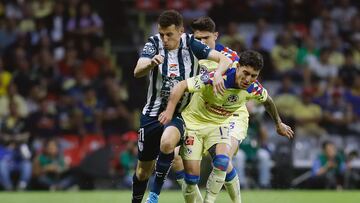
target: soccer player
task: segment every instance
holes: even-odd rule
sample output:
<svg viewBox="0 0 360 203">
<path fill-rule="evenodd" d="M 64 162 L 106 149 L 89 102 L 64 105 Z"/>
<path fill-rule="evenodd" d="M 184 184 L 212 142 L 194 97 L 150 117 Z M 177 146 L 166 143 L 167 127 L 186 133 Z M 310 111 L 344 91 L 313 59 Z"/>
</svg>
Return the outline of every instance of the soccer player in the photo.
<svg viewBox="0 0 360 203">
<path fill-rule="evenodd" d="M 164 11 L 159 17 L 158 22 L 158 28 L 159 34 L 150 37 L 143 49 L 134 71 L 134 77 L 141 77 L 149 75 L 150 82 L 148 93 L 147 102 L 142 112 L 140 120 L 140 126 L 138 138 L 138 161 L 136 171 L 133 177 L 133 183 L 132 202 L 135 203 L 141 202 L 146 189 L 148 180 L 154 169 L 157 156 L 156 175 L 147 202 L 158 202 L 158 196 L 169 169 L 174 156 L 174 149 L 178 144 L 183 133 L 183 122 L 180 116 L 180 110 L 189 103 L 190 99 L 188 94 L 184 96 L 179 104 L 174 111 L 176 116 L 166 125 L 162 125 L 158 120 L 158 114 L 165 109 L 170 92 L 174 85 L 193 76 L 197 72 L 198 60 L 203 59 L 208 59 L 218 62 L 218 67 L 219 71 L 216 73 L 213 92 L 221 94 L 224 92 L 225 88 L 222 76 L 231 64 L 231 60 L 219 52 L 213 50 L 196 39 L 191 35 L 184 33 L 182 16 L 177 12 L 173 10 Z"/>
<path fill-rule="evenodd" d="M 248 117 L 249 115 L 245 106 L 243 106 L 238 110 L 237 110 L 236 114 L 243 115 L 242 117 L 232 117 L 232 124 L 234 127 L 231 131 L 230 135 L 231 139 L 230 161 L 226 176 L 224 185 L 229 195 L 232 200 L 232 202 L 237 203 L 241 202 L 240 193 L 240 188 L 239 179 L 236 171 L 232 164 L 231 160 L 233 155 L 235 155 L 238 150 L 238 147 L 240 143 L 246 136 L 247 129 L 248 125 Z M 218 32 L 216 32 L 216 26 L 213 20 L 209 17 L 201 17 L 191 22 L 191 27 L 194 34 L 194 37 L 210 47 L 222 53 L 231 59 L 235 63 L 234 65 L 238 64 L 239 57 L 236 52 L 231 50 L 231 49 L 220 44 L 215 44 L 218 36 Z M 181 185 L 182 190 L 185 188 L 184 173 L 181 159 L 176 157 L 173 165 L 173 169 L 175 170 L 177 182 Z M 217 67 L 215 61 L 213 65 L 207 66 L 201 64 L 203 63 L 207 64 L 211 62 L 206 60 L 199 61 L 200 67 L 200 73 L 206 71 L 211 71 Z M 197 202 L 202 202 L 202 198 L 198 188 L 196 188 Z"/>
<path fill-rule="evenodd" d="M 171 121 L 176 107 L 180 99 L 185 92 L 199 92 L 194 94 L 189 104 L 182 113 L 183 118 L 185 122 L 187 132 L 185 141 L 182 146 L 181 153 L 184 162 L 186 186 L 185 193 L 185 202 L 195 202 L 195 189 L 199 179 L 200 167 L 200 161 L 204 152 L 208 151 L 212 156 L 213 169 L 208 179 L 206 187 L 206 195 L 204 199 L 204 203 L 210 203 L 214 202 L 224 183 L 228 166 L 230 161 L 231 131 L 235 128 L 230 122 L 232 117 L 242 117 L 242 115 L 237 114 L 237 110 L 243 106 L 250 99 L 254 99 L 263 104 L 266 110 L 275 122 L 277 133 L 292 139 L 294 133 L 291 128 L 282 122 L 272 99 L 268 94 L 266 89 L 256 80 L 263 66 L 263 58 L 258 52 L 252 51 L 245 51 L 240 54 L 239 67 L 228 69 L 223 77 L 226 89 L 223 95 L 215 94 L 212 90 L 213 76 L 214 72 L 205 72 L 195 77 L 190 78 L 177 84 L 173 89 L 170 96 L 166 110 L 159 115 L 159 121 L 165 125 Z M 208 66 L 214 65 L 209 62 Z"/>
</svg>

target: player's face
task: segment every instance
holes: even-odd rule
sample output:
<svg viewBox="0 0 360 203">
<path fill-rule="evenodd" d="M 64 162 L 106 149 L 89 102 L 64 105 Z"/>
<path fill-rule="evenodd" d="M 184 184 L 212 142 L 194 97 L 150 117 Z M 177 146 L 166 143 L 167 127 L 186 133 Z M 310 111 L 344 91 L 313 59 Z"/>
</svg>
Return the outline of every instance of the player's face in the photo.
<svg viewBox="0 0 360 203">
<path fill-rule="evenodd" d="M 215 47 L 216 42 L 218 35 L 218 33 L 217 32 L 201 31 L 197 30 L 195 31 L 194 32 L 194 37 L 210 47 L 214 49 Z"/>
<path fill-rule="evenodd" d="M 184 28 L 182 27 L 177 27 L 174 25 L 170 25 L 172 26 L 164 27 L 158 26 L 160 37 L 163 42 L 164 46 L 164 48 L 168 50 L 172 50 L 178 48 L 178 47 L 180 43 L 181 36 L 184 30 Z"/>
<path fill-rule="evenodd" d="M 247 89 L 252 83 L 256 81 L 260 72 L 260 70 L 256 70 L 250 66 L 238 66 L 236 72 L 236 77 L 235 82 L 237 86 L 241 89 Z"/>
</svg>

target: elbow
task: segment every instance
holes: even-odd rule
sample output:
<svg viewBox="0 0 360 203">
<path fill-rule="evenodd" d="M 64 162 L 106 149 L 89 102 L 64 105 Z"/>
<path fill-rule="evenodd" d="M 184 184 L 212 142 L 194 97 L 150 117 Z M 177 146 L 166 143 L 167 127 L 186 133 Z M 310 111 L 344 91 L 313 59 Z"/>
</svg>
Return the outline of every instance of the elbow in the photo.
<svg viewBox="0 0 360 203">
<path fill-rule="evenodd" d="M 140 78 L 144 76 L 142 75 L 141 74 L 135 67 L 134 74 L 134 78 Z"/>
</svg>

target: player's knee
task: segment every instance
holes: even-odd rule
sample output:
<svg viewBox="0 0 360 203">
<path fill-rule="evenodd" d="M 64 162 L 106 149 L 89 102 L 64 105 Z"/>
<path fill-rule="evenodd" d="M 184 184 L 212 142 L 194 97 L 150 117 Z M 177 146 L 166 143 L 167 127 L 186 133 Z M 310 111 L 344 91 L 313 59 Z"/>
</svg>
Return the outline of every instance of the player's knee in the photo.
<svg viewBox="0 0 360 203">
<path fill-rule="evenodd" d="M 216 155 L 213 160 L 213 166 L 218 169 L 222 171 L 226 171 L 228 167 L 230 159 L 227 155 L 221 154 L 217 155 Z"/>
<path fill-rule="evenodd" d="M 199 183 L 200 177 L 197 175 L 193 175 L 186 173 L 185 174 L 185 178 L 184 176 L 185 182 L 189 185 L 195 185 Z"/>
<path fill-rule="evenodd" d="M 177 142 L 176 140 L 172 139 L 165 139 L 161 140 L 161 143 L 160 148 L 161 152 L 165 153 L 169 153 L 173 152 L 176 146 Z"/>
</svg>

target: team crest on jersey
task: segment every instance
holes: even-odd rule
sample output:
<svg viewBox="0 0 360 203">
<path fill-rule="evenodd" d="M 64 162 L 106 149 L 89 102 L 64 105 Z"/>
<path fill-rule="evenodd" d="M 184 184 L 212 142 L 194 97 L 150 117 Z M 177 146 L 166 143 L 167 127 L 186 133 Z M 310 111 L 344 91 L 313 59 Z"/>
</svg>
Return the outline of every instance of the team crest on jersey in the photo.
<svg viewBox="0 0 360 203">
<path fill-rule="evenodd" d="M 156 47 L 152 43 L 148 42 L 149 43 L 146 43 L 143 49 L 143 53 L 147 55 L 155 55 L 156 51 Z"/>
<path fill-rule="evenodd" d="M 230 95 L 227 99 L 228 102 L 230 103 L 234 103 L 238 101 L 239 99 L 238 95 Z"/>
<path fill-rule="evenodd" d="M 202 74 L 206 72 L 208 72 L 208 68 L 204 65 L 200 65 L 200 69 L 199 73 Z"/>
<path fill-rule="evenodd" d="M 209 74 L 210 73 L 207 72 L 203 73 L 200 77 L 201 81 L 204 83 L 208 83 L 208 82 L 210 78 Z"/>
</svg>

